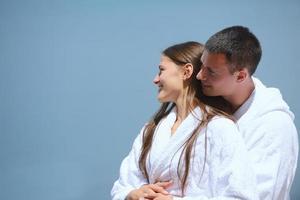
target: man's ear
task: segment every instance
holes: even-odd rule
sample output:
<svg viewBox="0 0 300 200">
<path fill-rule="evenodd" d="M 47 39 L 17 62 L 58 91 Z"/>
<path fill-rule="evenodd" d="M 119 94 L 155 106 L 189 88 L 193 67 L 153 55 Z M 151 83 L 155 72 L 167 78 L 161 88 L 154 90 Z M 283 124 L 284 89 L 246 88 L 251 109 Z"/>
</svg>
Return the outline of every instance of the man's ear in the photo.
<svg viewBox="0 0 300 200">
<path fill-rule="evenodd" d="M 236 77 L 237 82 L 243 82 L 249 75 L 249 73 L 247 69 L 246 68 L 242 68 L 242 69 L 237 70 L 239 71 L 234 72 Z"/>
<path fill-rule="evenodd" d="M 183 70 L 183 80 L 187 80 L 188 79 L 192 76 L 193 72 L 194 68 L 193 70 L 193 65 L 190 63 L 185 64 L 182 68 Z"/>
</svg>

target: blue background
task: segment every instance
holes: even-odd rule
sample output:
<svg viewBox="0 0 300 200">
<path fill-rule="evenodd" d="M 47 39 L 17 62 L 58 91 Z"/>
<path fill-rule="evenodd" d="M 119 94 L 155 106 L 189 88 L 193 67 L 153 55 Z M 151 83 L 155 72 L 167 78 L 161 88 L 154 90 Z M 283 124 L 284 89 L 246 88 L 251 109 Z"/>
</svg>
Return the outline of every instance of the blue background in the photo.
<svg viewBox="0 0 300 200">
<path fill-rule="evenodd" d="M 13 200 L 83 200 L 110 199 L 109 193 L 113 183 L 117 179 L 120 163 L 130 150 L 133 140 L 143 125 L 157 109 L 159 105 L 156 99 L 157 90 L 151 81 L 157 71 L 161 51 L 172 44 L 192 40 L 205 42 L 209 36 L 225 27 L 238 24 L 247 26 L 258 36 L 263 48 L 263 57 L 256 74 L 266 85 L 279 87 L 296 116 L 295 125 L 300 128 L 299 79 L 300 37 L 300 2 L 296 0 L 274 1 L 254 0 L 208 1 L 139 1 L 53 0 L 49 1 L 29 0 L 25 1 L 7 0 L 0 0 L 0 171 L 0 199 Z M 300 199 L 300 175 L 298 170 L 291 193 L 293 199 Z"/>
</svg>

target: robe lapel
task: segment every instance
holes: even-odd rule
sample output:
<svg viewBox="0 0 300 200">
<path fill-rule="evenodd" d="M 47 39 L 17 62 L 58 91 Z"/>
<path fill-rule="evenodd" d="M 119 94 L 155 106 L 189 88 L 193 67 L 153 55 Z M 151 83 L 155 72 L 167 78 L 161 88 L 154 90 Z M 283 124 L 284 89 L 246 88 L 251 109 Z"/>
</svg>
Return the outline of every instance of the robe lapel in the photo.
<svg viewBox="0 0 300 200">
<path fill-rule="evenodd" d="M 171 129 L 176 119 L 176 111 L 174 110 L 161 122 L 157 128 L 152 146 L 150 153 L 149 162 L 149 168 L 150 174 L 149 172 L 150 183 L 153 183 L 159 180 L 160 181 L 167 180 L 171 178 L 169 174 L 169 168 L 173 157 L 177 152 L 180 153 L 184 144 L 193 131 L 199 123 L 199 119 L 201 119 L 201 112 L 199 108 L 195 108 L 192 115 L 192 113 L 190 113 L 177 129 L 175 133 L 171 136 Z M 178 163 L 178 161 L 175 162 Z"/>
</svg>

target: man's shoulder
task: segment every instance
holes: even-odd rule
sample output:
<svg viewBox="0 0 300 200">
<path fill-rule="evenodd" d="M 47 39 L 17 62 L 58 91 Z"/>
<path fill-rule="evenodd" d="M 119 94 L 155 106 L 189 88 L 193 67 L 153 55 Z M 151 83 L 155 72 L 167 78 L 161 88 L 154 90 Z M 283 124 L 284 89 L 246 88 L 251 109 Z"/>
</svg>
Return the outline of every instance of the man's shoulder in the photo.
<svg viewBox="0 0 300 200">
<path fill-rule="evenodd" d="M 297 131 L 293 120 L 287 113 L 280 111 L 272 111 L 253 119 L 252 121 L 247 124 L 249 125 L 243 126 L 243 134 L 250 136 L 248 137 L 261 138 L 268 138 L 272 140 L 274 142 L 278 140 L 283 141 L 292 140 L 297 135 Z"/>
<path fill-rule="evenodd" d="M 254 120 L 261 121 L 261 126 L 266 126 L 266 127 L 270 126 L 271 128 L 275 128 L 284 127 L 289 125 L 294 124 L 293 120 L 289 113 L 279 110 L 272 110 L 274 111 L 270 111 L 263 114 L 254 119 Z"/>
<path fill-rule="evenodd" d="M 278 124 L 280 124 L 288 122 L 293 122 L 294 116 L 288 105 L 282 96 L 279 89 L 271 87 L 267 87 L 261 83 L 258 79 L 254 78 L 256 85 L 255 92 L 252 98 L 253 98 L 250 104 L 248 110 L 243 114 L 250 115 L 248 116 L 255 119 L 253 120 L 265 120 L 265 123 L 271 123 L 278 122 Z"/>
</svg>

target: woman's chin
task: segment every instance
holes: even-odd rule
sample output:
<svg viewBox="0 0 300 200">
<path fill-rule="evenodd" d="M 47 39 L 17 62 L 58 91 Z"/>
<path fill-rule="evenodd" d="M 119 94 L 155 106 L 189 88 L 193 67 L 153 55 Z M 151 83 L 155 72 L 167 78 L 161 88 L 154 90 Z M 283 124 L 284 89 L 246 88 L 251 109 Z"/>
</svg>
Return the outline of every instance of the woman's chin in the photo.
<svg viewBox="0 0 300 200">
<path fill-rule="evenodd" d="M 157 98 L 160 103 L 166 103 L 170 102 L 170 100 L 159 96 Z"/>
<path fill-rule="evenodd" d="M 166 101 L 162 96 L 161 98 L 158 94 L 157 99 L 160 103 L 165 103 Z"/>
<path fill-rule="evenodd" d="M 164 103 L 164 101 L 162 99 L 158 98 L 157 99 L 160 103 Z"/>
</svg>

